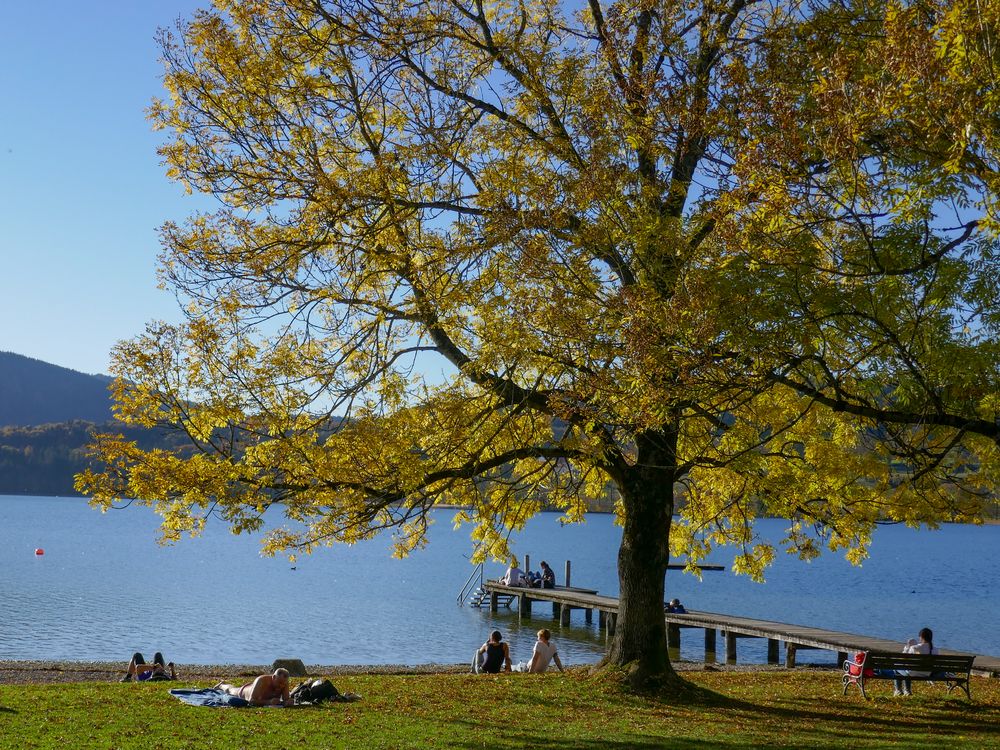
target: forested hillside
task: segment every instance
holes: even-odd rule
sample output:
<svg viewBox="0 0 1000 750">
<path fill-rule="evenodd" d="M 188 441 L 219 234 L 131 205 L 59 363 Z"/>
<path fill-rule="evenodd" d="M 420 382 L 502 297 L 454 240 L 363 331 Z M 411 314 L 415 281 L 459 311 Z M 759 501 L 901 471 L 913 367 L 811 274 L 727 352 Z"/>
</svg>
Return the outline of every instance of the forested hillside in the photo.
<svg viewBox="0 0 1000 750">
<path fill-rule="evenodd" d="M 74 475 L 89 466 L 86 454 L 92 430 L 121 433 L 149 448 L 177 446 L 182 442 L 180 438 L 165 432 L 128 427 L 112 421 L 111 401 L 108 389 L 112 379 L 103 375 L 89 375 L 10 352 L 0 352 L 0 494 L 75 495 L 73 487 Z"/>
<path fill-rule="evenodd" d="M 13 425 L 26 426 L 81 420 L 97 423 L 108 422 L 112 418 L 110 395 L 108 390 L 111 380 L 108 376 L 86 374 L 9 352 L 0 352 L 0 427 Z"/>
<path fill-rule="evenodd" d="M 23 427 L 11 426 L 0 428 L 0 494 L 19 494 L 69 496 L 77 494 L 73 487 L 74 475 L 91 465 L 86 455 L 91 432 L 95 430 L 122 434 L 149 449 L 155 447 L 172 448 L 183 444 L 184 440 L 178 434 L 125 426 L 118 423 L 99 424 L 77 420 L 68 422 Z"/>
</svg>

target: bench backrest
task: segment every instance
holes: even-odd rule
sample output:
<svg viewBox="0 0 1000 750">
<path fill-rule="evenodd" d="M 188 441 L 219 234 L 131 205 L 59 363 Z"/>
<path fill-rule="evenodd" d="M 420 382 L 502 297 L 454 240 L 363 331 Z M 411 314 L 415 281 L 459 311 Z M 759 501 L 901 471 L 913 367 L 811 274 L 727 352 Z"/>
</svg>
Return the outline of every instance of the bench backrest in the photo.
<svg viewBox="0 0 1000 750">
<path fill-rule="evenodd" d="M 864 666 L 873 669 L 901 669 L 917 671 L 934 671 L 967 672 L 971 669 L 975 656 L 947 654 L 928 655 L 920 654 L 873 652 L 869 652 Z"/>
</svg>

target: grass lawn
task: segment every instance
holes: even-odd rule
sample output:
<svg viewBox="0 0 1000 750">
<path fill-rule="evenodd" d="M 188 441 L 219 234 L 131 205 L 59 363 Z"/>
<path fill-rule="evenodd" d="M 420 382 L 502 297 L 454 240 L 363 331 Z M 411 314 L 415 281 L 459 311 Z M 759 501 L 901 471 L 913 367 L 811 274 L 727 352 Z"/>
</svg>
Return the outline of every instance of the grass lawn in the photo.
<svg viewBox="0 0 1000 750">
<path fill-rule="evenodd" d="M 842 697 L 839 673 L 793 672 L 695 672 L 684 677 L 705 691 L 695 704 L 675 705 L 669 701 L 625 694 L 613 683 L 579 674 L 480 676 L 467 675 L 339 676 L 333 680 L 340 690 L 361 693 L 362 702 L 297 709 L 209 709 L 184 705 L 167 694 L 168 684 L 0 685 L 0 748 L 147 748 L 343 748 L 537 748 L 542 750 L 652 748 L 1000 748 L 1000 680 L 973 679 L 971 704 L 956 692 L 947 697 L 942 686 L 915 683 L 916 696 L 905 699 L 891 698 L 892 682 L 878 681 L 871 692 L 876 696 L 867 702 L 855 691 Z"/>
</svg>

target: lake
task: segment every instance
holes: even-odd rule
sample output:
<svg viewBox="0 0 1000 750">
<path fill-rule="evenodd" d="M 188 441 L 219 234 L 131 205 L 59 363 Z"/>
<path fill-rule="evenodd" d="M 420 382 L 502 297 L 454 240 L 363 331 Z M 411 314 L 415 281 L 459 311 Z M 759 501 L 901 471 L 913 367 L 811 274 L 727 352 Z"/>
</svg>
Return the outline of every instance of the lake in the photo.
<svg viewBox="0 0 1000 750">
<path fill-rule="evenodd" d="M 286 558 L 262 558 L 257 538 L 233 536 L 221 523 L 210 521 L 203 537 L 162 548 L 155 543 L 157 518 L 145 507 L 99 513 L 79 498 L 0 497 L 0 597 L 6 610 L 0 634 L 0 659 L 126 660 L 133 651 L 163 651 L 168 659 L 187 664 L 268 663 L 279 657 L 297 657 L 309 664 L 408 664 L 464 662 L 495 626 L 503 631 L 515 659 L 529 659 L 536 629 L 550 626 L 566 664 L 594 663 L 601 657 L 606 643 L 595 622 L 587 626 L 582 612 L 573 612 L 571 626 L 561 628 L 544 606 L 536 606 L 534 618 L 519 626 L 516 610 L 495 613 L 456 605 L 456 596 L 472 571 L 470 528 L 452 529 L 452 510 L 437 510 L 430 545 L 402 561 L 391 557 L 388 536 L 351 547 L 337 546 L 301 558 L 293 568 Z M 859 569 L 830 553 L 808 564 L 781 553 L 763 585 L 727 572 L 706 572 L 701 582 L 676 570 L 667 574 L 667 598 L 677 597 L 692 608 L 849 631 L 904 641 L 925 625 L 934 629 L 936 646 L 997 654 L 1000 617 L 993 588 L 1000 577 L 1000 526 L 949 525 L 932 532 L 889 526 L 876 531 L 871 558 Z M 616 555 L 621 532 L 609 515 L 593 514 L 581 525 L 561 526 L 558 514 L 541 514 L 516 539 L 515 552 L 530 555 L 533 567 L 546 558 L 561 579 L 566 559 L 572 560 L 572 583 L 617 595 Z M 766 641 L 740 639 L 740 661 L 765 662 Z M 701 659 L 701 631 L 685 632 L 682 657 Z M 785 522 L 766 518 L 759 526 L 767 538 L 780 539 Z M 722 550 L 711 561 L 728 565 L 732 554 Z M 503 565 L 489 564 L 487 576 L 501 576 Z"/>
</svg>

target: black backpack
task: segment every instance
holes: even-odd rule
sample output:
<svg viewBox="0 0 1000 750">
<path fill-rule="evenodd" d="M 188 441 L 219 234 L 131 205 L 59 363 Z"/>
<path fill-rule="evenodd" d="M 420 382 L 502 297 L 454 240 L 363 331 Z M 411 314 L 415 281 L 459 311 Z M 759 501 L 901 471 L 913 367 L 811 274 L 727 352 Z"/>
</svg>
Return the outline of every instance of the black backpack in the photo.
<svg viewBox="0 0 1000 750">
<path fill-rule="evenodd" d="M 328 701 L 336 701 L 340 699 L 339 692 L 329 679 L 316 679 L 300 683 L 290 694 L 294 705 L 313 705 Z"/>
</svg>

